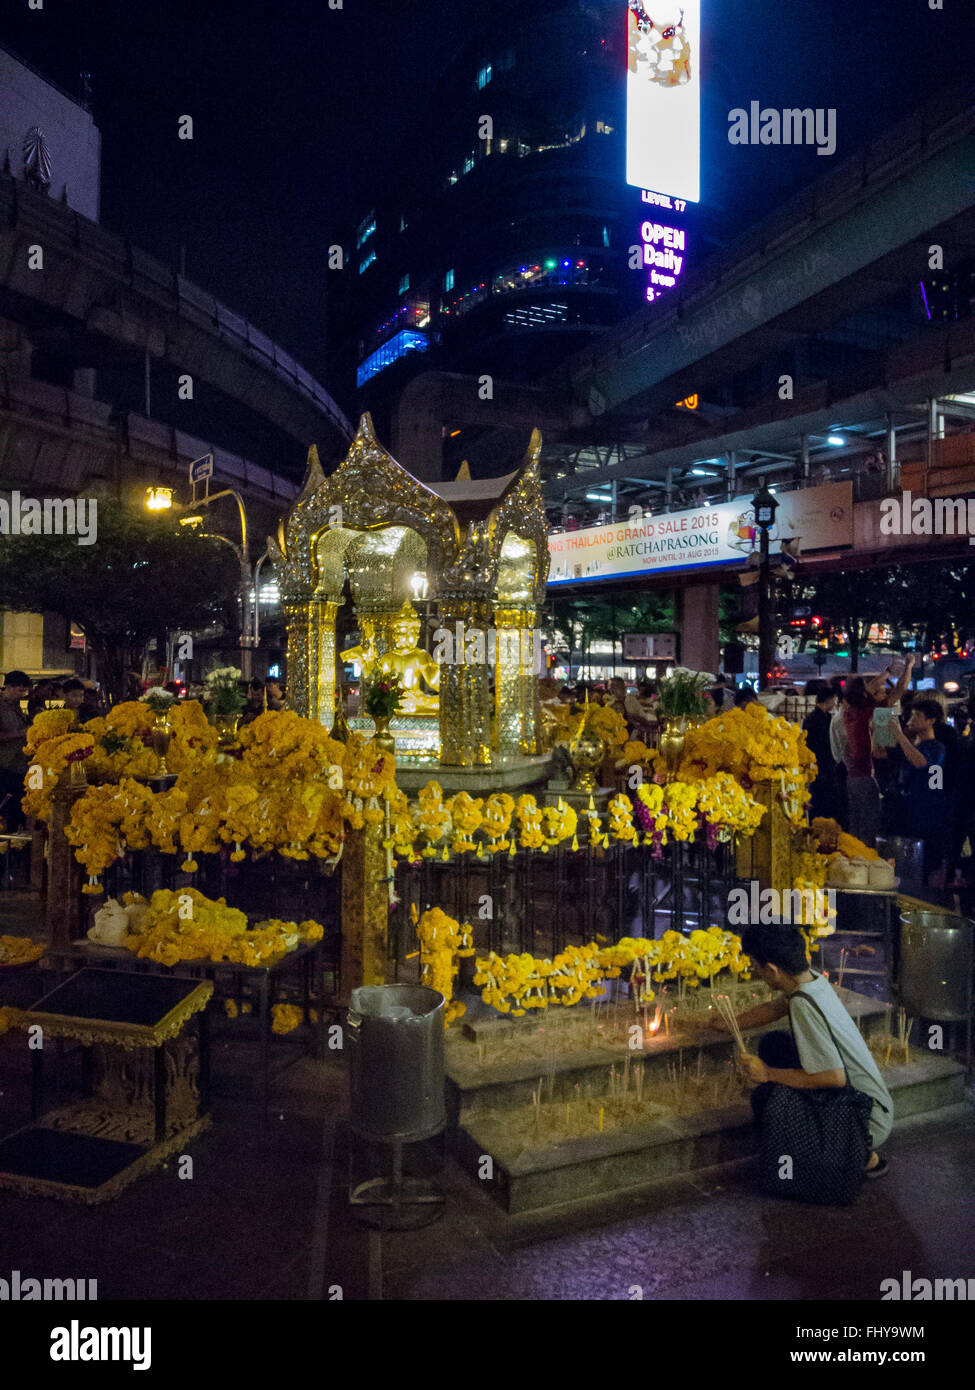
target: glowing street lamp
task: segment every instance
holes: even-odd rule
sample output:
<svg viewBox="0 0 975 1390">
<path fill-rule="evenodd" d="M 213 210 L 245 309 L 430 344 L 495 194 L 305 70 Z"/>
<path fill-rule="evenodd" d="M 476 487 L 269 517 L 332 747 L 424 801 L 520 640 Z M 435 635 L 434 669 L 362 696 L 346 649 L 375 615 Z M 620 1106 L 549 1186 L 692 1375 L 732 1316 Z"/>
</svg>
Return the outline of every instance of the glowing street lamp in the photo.
<svg viewBox="0 0 975 1390">
<path fill-rule="evenodd" d="M 205 517 L 194 508 L 209 505 L 225 497 L 232 497 L 237 504 L 241 530 L 241 540 L 239 545 L 222 535 L 211 533 L 212 538 L 230 546 L 236 555 L 240 569 L 239 598 L 241 609 L 240 656 L 242 677 L 249 679 L 253 670 L 252 652 L 258 641 L 259 610 L 257 605 L 255 576 L 259 571 L 264 556 L 252 574 L 249 560 L 247 520 L 243 500 L 235 489 L 227 489 L 211 494 L 208 489 L 205 497 L 183 504 L 174 503 L 174 488 L 154 486 L 145 488 L 145 507 L 152 512 L 175 510 L 180 513 L 179 523 L 194 528 L 205 524 Z"/>
<path fill-rule="evenodd" d="M 762 477 L 758 491 L 752 499 L 755 523 L 760 532 L 760 571 L 758 625 L 759 629 L 759 690 L 766 690 L 773 666 L 775 638 L 771 623 L 769 580 L 769 533 L 774 524 L 778 502 Z"/>
<path fill-rule="evenodd" d="M 145 495 L 145 506 L 148 511 L 162 511 L 171 509 L 173 505 L 173 489 L 168 487 L 152 486 L 146 488 Z"/>
</svg>

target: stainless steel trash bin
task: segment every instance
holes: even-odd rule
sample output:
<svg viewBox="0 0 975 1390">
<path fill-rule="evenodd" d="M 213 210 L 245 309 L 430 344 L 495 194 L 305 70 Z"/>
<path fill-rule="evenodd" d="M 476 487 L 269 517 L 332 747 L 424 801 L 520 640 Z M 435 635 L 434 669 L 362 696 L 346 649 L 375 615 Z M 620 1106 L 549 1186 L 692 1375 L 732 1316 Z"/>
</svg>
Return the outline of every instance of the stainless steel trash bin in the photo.
<svg viewBox="0 0 975 1390">
<path fill-rule="evenodd" d="M 417 1142 L 440 1132 L 445 1126 L 444 1019 L 445 1000 L 441 993 L 423 985 L 362 986 L 352 992 L 347 1020 L 350 1069 L 351 1127 L 364 1138 L 384 1143 Z"/>
<path fill-rule="evenodd" d="M 899 881 L 899 889 L 901 893 L 909 896 L 915 891 L 920 891 L 923 886 L 923 840 L 899 836 L 877 837 L 875 841 L 876 850 L 882 858 L 894 861 L 894 871 Z"/>
<path fill-rule="evenodd" d="M 912 909 L 901 914 L 899 993 L 904 1007 L 913 1015 L 941 1022 L 968 1022 L 971 1015 L 973 959 L 973 923 L 964 917 L 937 910 Z"/>
</svg>

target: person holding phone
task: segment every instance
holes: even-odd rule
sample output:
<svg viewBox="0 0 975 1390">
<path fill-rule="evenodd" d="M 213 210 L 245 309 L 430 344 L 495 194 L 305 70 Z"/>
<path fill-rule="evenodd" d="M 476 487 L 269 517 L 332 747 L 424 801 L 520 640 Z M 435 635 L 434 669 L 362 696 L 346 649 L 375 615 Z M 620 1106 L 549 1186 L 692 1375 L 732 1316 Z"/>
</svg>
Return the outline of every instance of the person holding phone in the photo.
<svg viewBox="0 0 975 1390">
<path fill-rule="evenodd" d="M 903 798 L 901 833 L 923 842 L 923 876 L 926 885 L 932 874 L 940 869 L 946 854 L 952 807 L 951 790 L 945 779 L 946 747 L 938 740 L 936 726 L 943 716 L 939 703 L 933 699 L 921 698 L 914 701 L 906 731 L 896 725 L 896 735 L 903 760 L 900 771 L 900 780 Z"/>
<path fill-rule="evenodd" d="M 880 792 L 874 773 L 873 713 L 878 706 L 896 703 L 907 688 L 913 667 L 913 655 L 909 655 L 896 685 L 888 692 L 887 681 L 889 666 L 879 675 L 867 680 L 859 676 L 850 681 L 845 689 L 843 717 L 847 737 L 844 753 L 849 831 L 871 847 L 880 832 Z"/>
</svg>

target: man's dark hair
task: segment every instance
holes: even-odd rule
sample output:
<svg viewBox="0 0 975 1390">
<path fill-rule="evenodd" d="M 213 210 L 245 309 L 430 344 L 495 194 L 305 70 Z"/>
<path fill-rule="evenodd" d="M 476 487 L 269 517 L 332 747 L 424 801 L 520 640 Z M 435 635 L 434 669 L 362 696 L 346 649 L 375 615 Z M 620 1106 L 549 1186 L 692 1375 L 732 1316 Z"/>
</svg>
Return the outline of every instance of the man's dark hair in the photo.
<svg viewBox="0 0 975 1390">
<path fill-rule="evenodd" d="M 31 683 L 30 679 L 26 673 L 20 670 L 13 670 L 6 673 L 5 680 L 5 686 L 10 687 L 29 687 Z"/>
<path fill-rule="evenodd" d="M 62 694 L 77 690 L 85 691 L 85 687 L 82 681 L 77 678 L 71 678 L 62 683 Z"/>
<path fill-rule="evenodd" d="M 756 693 L 752 687 L 748 685 L 744 685 L 736 691 L 734 698 L 734 707 L 741 708 L 748 704 L 757 702 L 757 697 Z"/>
<path fill-rule="evenodd" d="M 911 707 L 911 712 L 918 712 L 925 718 L 937 723 L 943 720 L 943 712 L 939 703 L 931 699 L 922 698 L 913 700 Z"/>
<path fill-rule="evenodd" d="M 798 929 L 790 926 L 752 925 L 747 927 L 742 934 L 742 952 L 750 957 L 754 963 L 765 965 L 775 965 L 790 975 L 799 975 L 809 968 L 805 941 Z"/>
</svg>

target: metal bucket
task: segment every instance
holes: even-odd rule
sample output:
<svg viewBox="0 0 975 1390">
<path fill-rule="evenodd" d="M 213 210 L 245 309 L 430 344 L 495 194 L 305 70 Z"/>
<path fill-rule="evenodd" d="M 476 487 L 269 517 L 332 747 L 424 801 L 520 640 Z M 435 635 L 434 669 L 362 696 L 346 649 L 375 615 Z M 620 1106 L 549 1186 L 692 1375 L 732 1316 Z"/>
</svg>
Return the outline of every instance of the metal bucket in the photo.
<svg viewBox="0 0 975 1390">
<path fill-rule="evenodd" d="M 438 1133 L 445 1126 L 444 1029 L 444 995 L 422 985 L 361 986 L 352 992 L 347 1020 L 350 1067 L 351 1126 L 359 1135 L 382 1142 L 416 1142 Z"/>
<path fill-rule="evenodd" d="M 923 884 L 923 840 L 899 836 L 877 837 L 875 841 L 876 850 L 882 858 L 894 861 L 894 871 L 899 880 L 899 889 L 902 894 L 913 896 L 913 890 L 921 891 Z"/>
<path fill-rule="evenodd" d="M 901 914 L 900 966 L 899 991 L 901 1001 L 910 1014 L 943 1022 L 966 1021 L 970 1013 L 973 964 L 973 922 L 960 916 L 941 911 L 914 909 Z"/>
</svg>

